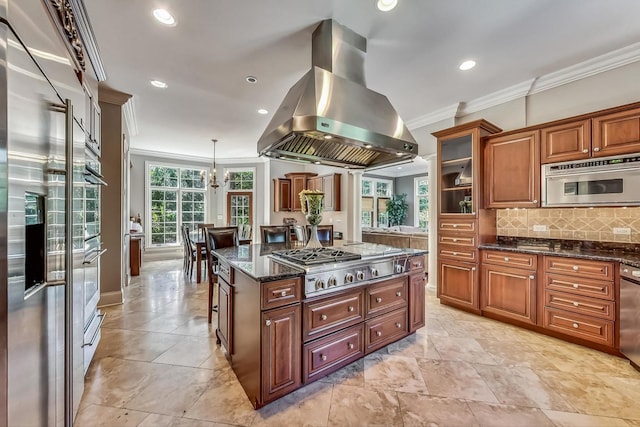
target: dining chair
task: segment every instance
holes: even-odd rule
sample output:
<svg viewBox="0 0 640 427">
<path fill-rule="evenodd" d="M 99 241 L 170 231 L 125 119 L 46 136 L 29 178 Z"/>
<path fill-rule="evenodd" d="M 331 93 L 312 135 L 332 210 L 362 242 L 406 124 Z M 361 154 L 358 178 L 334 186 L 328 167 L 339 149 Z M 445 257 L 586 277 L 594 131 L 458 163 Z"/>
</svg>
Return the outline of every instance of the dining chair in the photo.
<svg viewBox="0 0 640 427">
<path fill-rule="evenodd" d="M 183 225 L 181 228 L 184 256 L 183 265 L 183 269 L 184 273 L 188 278 L 190 282 L 192 278 L 193 267 L 197 259 L 196 254 L 196 249 L 190 237 L 190 230 L 187 225 Z"/>
<path fill-rule="evenodd" d="M 301 243 L 306 243 L 308 238 L 306 227 L 302 225 L 295 224 L 291 226 L 294 232 L 294 235 L 297 241 Z"/>
<path fill-rule="evenodd" d="M 208 294 L 208 323 L 212 323 L 212 312 L 217 310 L 217 305 L 213 305 L 214 289 L 214 283 L 218 283 L 218 264 L 217 259 L 213 254 L 213 250 L 229 247 L 238 246 L 238 227 L 219 227 L 217 228 L 206 228 L 205 232 L 205 236 L 208 264 L 209 289 Z"/>
<path fill-rule="evenodd" d="M 317 225 L 318 240 L 322 243 L 327 242 L 329 246 L 333 246 L 333 225 Z M 309 235 L 311 231 L 311 225 L 307 225 L 307 235 Z"/>
<path fill-rule="evenodd" d="M 203 223 L 199 223 L 197 224 L 198 230 L 198 234 L 199 238 L 204 239 L 206 235 L 206 229 L 209 228 L 214 228 L 216 224 L 210 223 L 211 224 Z"/>
<path fill-rule="evenodd" d="M 272 226 L 260 226 L 261 238 L 262 243 L 290 243 L 290 230 L 289 226 Z"/>
</svg>

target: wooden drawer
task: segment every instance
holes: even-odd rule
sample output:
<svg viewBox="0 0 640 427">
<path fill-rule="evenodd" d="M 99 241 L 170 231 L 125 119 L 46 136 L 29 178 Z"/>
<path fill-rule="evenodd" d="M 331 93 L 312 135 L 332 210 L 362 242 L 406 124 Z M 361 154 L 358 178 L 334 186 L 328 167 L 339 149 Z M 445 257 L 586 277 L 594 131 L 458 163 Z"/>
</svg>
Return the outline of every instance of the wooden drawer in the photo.
<svg viewBox="0 0 640 427">
<path fill-rule="evenodd" d="M 467 232 L 471 232 L 475 233 L 476 229 L 476 220 L 471 220 L 455 219 L 451 220 L 447 219 L 441 219 L 438 226 L 439 231 Z"/>
<path fill-rule="evenodd" d="M 614 280 L 614 267 L 613 263 L 609 262 L 587 260 L 572 258 L 546 256 L 544 258 L 544 267 L 546 273 L 557 273 L 580 277 L 587 277 L 590 279 L 598 279 L 612 281 Z"/>
<path fill-rule="evenodd" d="M 588 316 L 593 316 L 612 321 L 615 320 L 615 302 L 600 299 L 592 298 L 551 290 L 544 290 L 545 300 L 545 306 L 552 308 L 561 309 Z"/>
<path fill-rule="evenodd" d="M 544 307 L 544 321 L 543 326 L 548 329 L 564 333 L 571 336 L 612 347 L 614 344 L 614 322 L 594 317 L 577 314 L 562 310 L 558 310 Z"/>
<path fill-rule="evenodd" d="M 452 235 L 447 233 L 445 234 L 439 234 L 438 239 L 438 244 L 444 244 L 450 246 L 465 246 L 476 247 L 476 235 Z"/>
<path fill-rule="evenodd" d="M 261 283 L 262 301 L 262 309 L 269 309 L 282 306 L 293 303 L 299 302 L 301 299 L 301 279 L 299 278 L 290 279 L 270 282 Z"/>
<path fill-rule="evenodd" d="M 303 352 L 303 382 L 307 383 L 315 380 L 353 361 L 358 359 L 364 355 L 364 323 L 359 324 L 304 345 Z"/>
<path fill-rule="evenodd" d="M 520 267 L 525 268 L 528 270 L 535 270 L 537 267 L 537 255 L 503 251 L 481 250 L 481 257 L 482 263 L 485 263 L 510 267 Z"/>
<path fill-rule="evenodd" d="M 366 318 L 367 318 L 402 307 L 406 306 L 408 302 L 408 295 L 407 276 L 384 281 L 373 285 L 368 288 L 365 293 L 366 309 Z"/>
<path fill-rule="evenodd" d="M 224 279 L 228 284 L 233 285 L 234 283 L 234 269 L 229 266 L 231 265 L 224 260 L 219 259 L 218 264 L 218 275 Z"/>
<path fill-rule="evenodd" d="M 544 286 L 545 290 L 556 290 L 568 292 L 573 294 L 610 300 L 614 300 L 614 283 L 605 281 L 591 280 L 555 274 L 544 274 Z"/>
<path fill-rule="evenodd" d="M 414 271 L 415 270 L 424 270 L 426 267 L 425 262 L 425 258 L 424 254 L 419 256 L 415 256 L 410 258 L 409 261 L 410 270 Z"/>
<path fill-rule="evenodd" d="M 467 262 L 477 262 L 477 250 L 472 247 L 460 247 L 443 245 L 439 245 L 438 250 L 438 256 L 455 260 Z"/>
<path fill-rule="evenodd" d="M 370 353 L 390 343 L 395 341 L 408 334 L 407 315 L 407 309 L 405 308 L 371 319 L 365 322 L 365 338 L 366 354 Z"/>
<path fill-rule="evenodd" d="M 364 292 L 361 290 L 356 290 L 348 293 L 303 303 L 303 340 L 307 341 L 314 338 L 360 322 L 364 319 Z"/>
</svg>

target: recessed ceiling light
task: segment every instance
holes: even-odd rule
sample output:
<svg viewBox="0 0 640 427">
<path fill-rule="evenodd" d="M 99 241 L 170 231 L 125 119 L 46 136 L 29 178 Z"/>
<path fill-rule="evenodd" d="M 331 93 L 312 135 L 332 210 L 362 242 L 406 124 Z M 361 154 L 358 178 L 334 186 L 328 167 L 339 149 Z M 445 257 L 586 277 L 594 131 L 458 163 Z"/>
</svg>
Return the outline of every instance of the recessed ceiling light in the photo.
<svg viewBox="0 0 640 427">
<path fill-rule="evenodd" d="M 476 63 L 474 60 L 465 60 L 459 67 L 459 69 L 464 71 L 469 70 L 475 67 Z"/>
<path fill-rule="evenodd" d="M 379 10 L 385 12 L 389 11 L 393 9 L 397 6 L 398 0 L 377 0 L 376 5 Z"/>
<path fill-rule="evenodd" d="M 170 12 L 165 9 L 160 8 L 158 9 L 153 10 L 153 15 L 156 20 L 161 23 L 168 26 L 174 26 L 176 25 L 176 21 L 174 17 L 172 16 Z"/>
<path fill-rule="evenodd" d="M 257 113 L 264 115 L 268 114 L 268 110 L 264 109 L 260 109 L 256 111 L 259 112 Z"/>
<path fill-rule="evenodd" d="M 159 88 L 164 89 L 168 87 L 167 83 L 157 80 L 151 80 L 150 83 L 155 87 Z"/>
<path fill-rule="evenodd" d="M 244 79 L 249 83 L 253 83 L 252 84 L 257 82 L 259 80 L 256 77 L 252 76 L 248 76 Z"/>
</svg>

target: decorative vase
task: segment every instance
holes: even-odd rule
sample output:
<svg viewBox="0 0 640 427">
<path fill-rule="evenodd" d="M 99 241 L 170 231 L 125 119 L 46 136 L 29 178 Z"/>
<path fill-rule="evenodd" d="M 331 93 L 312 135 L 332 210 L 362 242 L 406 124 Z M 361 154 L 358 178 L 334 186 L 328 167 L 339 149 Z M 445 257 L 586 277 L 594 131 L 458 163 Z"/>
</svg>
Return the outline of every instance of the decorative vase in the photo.
<svg viewBox="0 0 640 427">
<path fill-rule="evenodd" d="M 320 248 L 322 245 L 318 238 L 317 231 L 317 226 L 322 220 L 322 214 L 324 198 L 324 193 L 320 192 L 300 192 L 304 199 L 303 206 L 303 212 L 306 214 L 305 217 L 307 221 L 311 226 L 311 230 L 308 242 L 305 248 Z"/>
</svg>

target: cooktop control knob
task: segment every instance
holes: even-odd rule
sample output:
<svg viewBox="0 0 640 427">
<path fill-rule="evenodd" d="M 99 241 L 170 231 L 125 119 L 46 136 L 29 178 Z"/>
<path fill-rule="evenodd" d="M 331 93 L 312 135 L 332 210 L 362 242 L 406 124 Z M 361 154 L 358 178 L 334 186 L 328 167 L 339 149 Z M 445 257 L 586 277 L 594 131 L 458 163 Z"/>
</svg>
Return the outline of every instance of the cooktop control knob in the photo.
<svg viewBox="0 0 640 427">
<path fill-rule="evenodd" d="M 337 285 L 337 281 L 335 277 L 333 276 L 331 276 L 328 280 L 328 282 L 327 283 L 329 287 L 333 287 Z"/>
<path fill-rule="evenodd" d="M 344 278 L 345 283 L 352 283 L 354 279 L 354 277 L 352 273 L 347 273 L 345 276 L 345 280 Z"/>
<path fill-rule="evenodd" d="M 327 287 L 325 283 L 322 279 L 317 279 L 315 283 L 316 290 L 324 289 L 328 288 Z"/>
<path fill-rule="evenodd" d="M 404 269 L 402 265 L 400 264 L 396 264 L 395 267 L 395 272 L 398 273 L 403 273 L 404 271 Z"/>
<path fill-rule="evenodd" d="M 364 280 L 365 276 L 364 272 L 362 271 L 358 271 L 357 270 L 356 275 L 357 280 Z"/>
<path fill-rule="evenodd" d="M 374 268 L 371 268 L 371 276 L 374 277 L 378 277 L 379 273 L 378 269 Z"/>
</svg>

